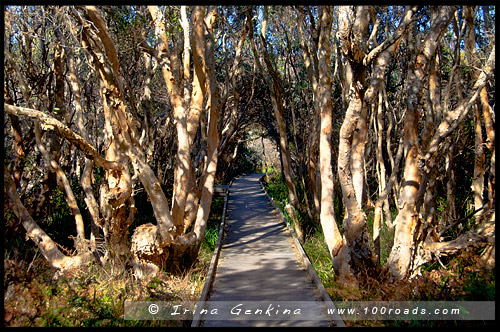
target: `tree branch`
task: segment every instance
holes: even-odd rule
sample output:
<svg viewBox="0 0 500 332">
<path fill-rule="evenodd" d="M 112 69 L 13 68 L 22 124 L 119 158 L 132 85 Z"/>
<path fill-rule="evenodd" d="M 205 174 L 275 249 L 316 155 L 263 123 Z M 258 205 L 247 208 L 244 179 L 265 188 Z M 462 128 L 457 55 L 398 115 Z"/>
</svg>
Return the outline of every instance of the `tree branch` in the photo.
<svg viewBox="0 0 500 332">
<path fill-rule="evenodd" d="M 58 120 L 40 111 L 28 108 L 11 105 L 4 103 L 4 109 L 6 113 L 18 116 L 26 116 L 33 119 L 37 119 L 41 122 L 42 126 L 46 129 L 56 130 L 72 144 L 79 148 L 89 159 L 93 159 L 100 166 L 107 169 L 121 169 L 122 167 L 120 162 L 109 161 L 100 156 L 96 148 L 89 144 L 84 138 L 73 131 Z"/>
<path fill-rule="evenodd" d="M 381 53 L 388 48 L 398 40 L 404 34 L 411 23 L 415 22 L 418 18 L 413 17 L 415 13 L 421 6 L 414 6 L 407 12 L 396 32 L 393 35 L 371 51 L 369 54 L 364 57 L 363 61 L 363 65 L 367 66 Z"/>
</svg>

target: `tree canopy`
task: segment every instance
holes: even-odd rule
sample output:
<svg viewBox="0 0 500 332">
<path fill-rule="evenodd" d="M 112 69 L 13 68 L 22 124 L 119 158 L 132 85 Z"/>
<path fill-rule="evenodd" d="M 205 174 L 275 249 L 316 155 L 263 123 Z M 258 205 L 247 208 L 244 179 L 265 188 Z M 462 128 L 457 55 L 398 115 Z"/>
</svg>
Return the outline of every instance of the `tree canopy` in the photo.
<svg viewBox="0 0 500 332">
<path fill-rule="evenodd" d="M 287 208 L 302 241 L 315 229 L 323 231 L 335 275 L 354 282 L 385 268 L 395 280 L 417 275 L 422 265 L 468 248 L 476 249 L 486 266 L 494 267 L 495 225 L 495 6 L 139 6 L 5 6 L 4 71 L 4 175 L 6 234 L 24 234 L 36 244 L 51 266 L 64 270 L 94 261 L 115 270 L 131 268 L 139 279 L 161 269 L 183 268 L 196 259 L 205 231 L 215 184 L 228 183 L 238 173 L 260 171 L 267 166 L 254 155 L 250 142 L 270 140 L 280 155 L 275 164 L 287 188 Z M 392 234 L 388 244 L 380 234 Z"/>
</svg>

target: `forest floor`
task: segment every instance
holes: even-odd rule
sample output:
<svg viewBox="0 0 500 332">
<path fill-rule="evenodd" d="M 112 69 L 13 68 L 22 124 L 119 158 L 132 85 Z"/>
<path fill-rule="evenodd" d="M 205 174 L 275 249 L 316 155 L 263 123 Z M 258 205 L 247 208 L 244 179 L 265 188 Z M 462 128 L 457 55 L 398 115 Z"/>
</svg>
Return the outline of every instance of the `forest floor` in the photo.
<svg viewBox="0 0 500 332">
<path fill-rule="evenodd" d="M 124 300 L 159 301 L 196 301 L 200 296 L 211 259 L 218 230 L 210 225 L 219 225 L 223 199 L 213 211 L 207 230 L 206 240 L 202 246 L 197 262 L 188 270 L 182 273 L 163 273 L 148 282 L 137 282 L 128 270 L 120 274 L 110 274 L 108 269 L 97 265 L 92 265 L 65 273 L 61 278 L 54 279 L 55 272 L 30 242 L 20 239 L 20 245 L 13 247 L 5 245 L 4 262 L 4 326 L 9 327 L 45 326 L 88 327 L 110 326 L 127 327 L 151 327 L 188 326 L 190 321 L 139 321 L 123 320 Z M 409 281 L 391 282 L 384 272 L 374 278 L 363 280 L 358 287 L 341 284 L 333 273 L 327 249 L 321 231 L 307 234 L 303 247 L 333 301 L 495 301 L 495 270 L 485 270 L 478 259 L 478 253 L 472 250 L 442 260 L 443 266 L 437 263 L 428 264 L 422 270 L 422 275 Z M 455 327 L 492 325 L 494 321 L 479 322 L 465 321 L 346 321 L 346 326 L 428 326 Z"/>
<path fill-rule="evenodd" d="M 333 271 L 330 256 L 320 228 L 309 230 L 306 236 L 303 247 L 319 277 L 333 301 L 495 301 L 495 269 L 486 269 L 479 258 L 480 252 L 472 248 L 457 255 L 441 258 L 441 264 L 437 262 L 428 263 L 421 268 L 421 275 L 417 276 L 410 280 L 395 281 L 390 280 L 387 270 L 382 268 L 377 276 L 366 277 L 357 285 L 342 283 Z M 385 327 L 385 326 L 398 327 L 477 327 L 494 325 L 495 321 L 402 321 L 393 320 L 379 321 L 369 320 L 363 321 L 345 321 L 346 326 Z M 268 193 L 286 216 L 287 212 L 283 208 L 287 195 L 286 185 L 273 176 L 263 177 L 263 183 Z M 391 234 L 382 231 L 381 249 L 382 261 L 387 259 L 392 241 Z"/>
<path fill-rule="evenodd" d="M 162 320 L 146 321 L 124 320 L 124 304 L 125 300 L 136 301 L 178 301 L 182 303 L 189 301 L 197 301 L 200 297 L 215 246 L 224 200 L 216 199 L 212 205 L 211 214 L 208 222 L 205 239 L 201 246 L 198 258 L 191 268 L 181 273 L 173 273 L 161 272 L 153 279 L 146 282 L 136 281 L 130 270 L 123 269 L 121 273 L 110 274 L 109 269 L 95 264 L 66 272 L 60 278 L 54 278 L 56 270 L 50 267 L 44 258 L 30 241 L 12 248 L 6 247 L 4 259 L 4 327 L 94 327 L 112 326 L 123 327 L 176 327 L 189 326 L 191 321 L 173 320 Z"/>
<path fill-rule="evenodd" d="M 21 264 L 11 259 L 4 259 L 5 270 L 4 289 L 4 324 L 8 327 L 91 327 L 113 326 L 126 327 L 183 326 L 183 321 L 139 321 L 123 320 L 124 300 L 139 301 L 164 301 L 168 300 L 191 301 L 196 301 L 200 296 L 209 262 L 210 256 L 199 261 L 191 270 L 183 274 L 177 275 L 165 273 L 146 283 L 135 281 L 130 272 L 125 271 L 121 274 L 110 275 L 103 267 L 91 266 L 70 271 L 57 279 L 52 278 L 56 271 L 48 266 L 43 257 L 38 257 L 29 264 Z"/>
<path fill-rule="evenodd" d="M 495 270 L 486 270 L 475 252 L 471 251 L 462 253 L 446 261 L 444 268 L 438 264 L 430 264 L 423 269 L 421 275 L 410 280 L 394 281 L 389 280 L 387 271 L 382 270 L 378 276 L 361 280 L 360 285 L 356 287 L 339 282 L 338 278 L 332 273 L 330 260 L 328 256 L 328 251 L 324 243 L 323 234 L 317 233 L 305 239 L 304 248 L 327 291 L 333 301 L 486 301 L 495 301 Z M 466 321 L 462 320 L 452 321 L 381 321 L 367 320 L 365 321 L 345 321 L 346 326 L 382 327 L 386 326 L 399 327 L 465 327 L 490 326 L 495 321 Z"/>
</svg>

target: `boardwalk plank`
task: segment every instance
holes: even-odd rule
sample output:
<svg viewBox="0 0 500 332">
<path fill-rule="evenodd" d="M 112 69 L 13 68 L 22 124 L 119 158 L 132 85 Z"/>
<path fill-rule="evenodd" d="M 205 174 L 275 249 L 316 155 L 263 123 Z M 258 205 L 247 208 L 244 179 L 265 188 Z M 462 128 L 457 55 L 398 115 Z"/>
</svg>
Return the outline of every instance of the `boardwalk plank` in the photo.
<svg viewBox="0 0 500 332">
<path fill-rule="evenodd" d="M 326 311 L 326 307 L 317 288 L 307 273 L 300 257 L 294 247 L 293 240 L 287 228 L 277 216 L 273 213 L 270 205 L 259 183 L 259 179 L 263 174 L 251 174 L 235 180 L 230 190 L 226 228 L 227 233 L 223 241 L 219 260 L 213 284 L 206 307 L 209 311 L 217 306 L 218 301 L 258 301 L 263 303 L 281 301 L 309 302 L 317 308 L 318 313 Z M 323 319 L 305 321 L 296 316 L 285 320 L 255 320 L 242 318 L 237 320 L 204 320 L 201 325 L 208 327 L 231 326 L 266 326 L 270 327 L 285 326 L 332 326 L 332 320 L 325 314 Z"/>
</svg>

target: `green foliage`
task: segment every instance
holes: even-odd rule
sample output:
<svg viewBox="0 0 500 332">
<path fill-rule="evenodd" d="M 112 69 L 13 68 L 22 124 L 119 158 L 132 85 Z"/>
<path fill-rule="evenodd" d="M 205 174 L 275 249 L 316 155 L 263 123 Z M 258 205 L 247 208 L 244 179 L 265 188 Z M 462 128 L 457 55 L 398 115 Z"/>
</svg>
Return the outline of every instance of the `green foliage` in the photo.
<svg viewBox="0 0 500 332">
<path fill-rule="evenodd" d="M 6 31 L 7 48 L 14 59 L 20 77 L 16 78 L 10 64 L 6 70 L 5 90 L 20 106 L 44 104 L 43 112 L 49 115 L 61 109 L 54 107 L 53 93 L 56 82 L 53 77 L 57 27 L 65 37 L 72 36 L 58 20 L 68 13 L 62 11 L 58 16 L 54 7 L 5 7 L 10 27 Z M 18 317 L 29 317 L 27 325 L 50 326 L 92 326 L 129 325 L 119 321 L 121 303 L 113 294 L 126 290 L 126 286 L 119 288 L 112 285 L 93 294 L 81 292 L 97 283 L 81 278 L 67 284 L 44 281 L 37 285 L 22 284 L 27 290 L 36 289 L 30 297 L 36 302 L 17 303 L 21 306 L 47 309 L 36 317 L 24 312 L 18 313 Z M 296 148 L 289 139 L 290 149 L 296 154 L 303 152 L 309 133 L 313 104 L 310 85 L 301 59 L 291 56 L 302 50 L 296 34 L 295 16 L 281 7 L 270 7 L 267 34 L 270 60 L 283 77 L 283 100 L 287 107 L 287 127 L 290 128 L 289 109 L 296 109 L 298 143 Z M 446 269 L 436 262 L 428 263 L 423 270 L 427 283 L 423 285 L 417 298 L 480 299 L 494 299 L 494 274 L 475 267 L 474 258 L 462 256 L 442 258 Z M 132 84 L 129 90 L 142 90 L 133 82 L 145 82 L 143 51 L 137 47 L 137 36 L 144 35 L 151 46 L 158 45 L 147 9 L 134 6 L 102 7 L 112 38 L 116 46 L 124 79 Z M 407 67 L 415 61 L 412 43 L 423 38 L 431 25 L 431 7 L 423 7 L 416 17 L 414 38 L 402 40 L 390 61 L 386 77 L 387 103 L 392 107 L 396 125 L 387 135 L 397 141 L 405 115 L 400 106 L 407 96 Z M 454 172 L 456 219 L 470 215 L 474 210 L 474 197 L 470 190 L 473 179 L 475 154 L 474 149 L 475 130 L 473 112 L 469 113 L 450 137 L 454 151 L 449 162 Z M 450 25 L 443 33 L 438 48 L 437 75 L 443 83 L 441 89 L 446 89 L 446 82 L 454 83 L 448 99 L 451 109 L 471 92 L 473 85 L 472 77 L 477 68 L 471 66 L 465 54 L 463 43 Z M 258 153 L 242 142 L 233 161 L 219 160 L 219 171 L 225 172 L 217 183 L 224 183 L 234 176 L 259 170 L 271 174 L 266 185 L 268 193 L 273 197 L 289 222 L 294 223 L 283 208 L 288 201 L 288 188 L 276 168 L 263 169 Z M 223 85 L 230 67 L 235 43 L 245 22 L 245 6 L 220 9 L 215 31 L 217 81 Z M 267 129 L 256 136 L 277 135 L 270 106 L 268 88 L 262 81 L 262 75 L 252 69 L 252 62 L 244 57 L 239 65 L 243 68 L 237 82 L 243 100 L 247 100 L 250 83 L 256 88 L 252 105 L 240 104 L 241 111 L 259 110 L 260 116 L 244 114 Z M 74 217 L 67 203 L 65 192 L 56 186 L 45 204 L 47 215 L 41 220 L 36 220 L 55 241 L 67 248 L 72 248 L 71 236 L 76 233 Z M 7 256 L 18 262 L 34 261 L 41 255 L 31 241 L 26 241 L 19 235 L 26 233 L 10 209 L 5 205 L 6 244 Z M 327 287 L 336 287 L 329 254 L 319 226 L 306 232 L 305 248 L 316 270 Z M 22 201 L 31 212 L 37 202 L 32 196 L 39 191 L 44 170 L 38 163 L 39 154 L 30 149 L 27 154 L 24 172 L 31 182 Z M 214 200 L 200 252 L 200 261 L 210 258 L 217 241 L 223 200 Z M 160 70 L 156 70 L 149 86 L 153 89 L 150 109 L 152 117 L 146 117 L 145 107 L 139 107 L 144 119 L 154 119 L 170 102 Z M 163 6 L 162 11 L 169 47 L 183 46 L 179 6 Z M 402 11 L 400 7 L 373 8 L 382 27 L 375 37 L 379 43 L 395 30 Z M 103 135 L 101 107 L 96 87 L 90 84 L 84 92 L 92 120 L 92 140 Z M 495 6 L 477 7 L 475 27 L 478 56 L 484 60 L 491 38 L 486 35 L 483 9 L 488 11 L 495 22 Z M 72 50 L 80 65 L 77 75 L 81 82 L 93 82 L 88 56 L 74 38 L 66 38 L 66 51 Z M 333 125 L 332 147 L 338 146 L 338 137 L 345 107 L 340 107 L 343 88 L 341 82 L 334 82 L 332 94 L 336 115 Z M 131 228 L 154 220 L 153 211 L 145 193 L 135 195 L 138 212 Z M 441 172 L 437 179 L 436 207 L 439 219 L 452 204 L 446 200 L 447 173 Z M 449 229 L 443 236 L 443 240 L 453 239 L 477 226 L 476 217 L 471 217 Z M 383 224 L 380 229 L 381 261 L 384 265 L 393 244 L 393 233 Z M 73 179 L 72 188 L 85 221 L 86 228 L 89 224 L 79 179 Z M 340 228 L 343 220 L 342 196 L 336 186 L 334 198 L 335 216 Z M 11 166 L 13 158 L 13 138 L 6 135 L 4 166 Z M 160 144 L 155 150 L 153 160 L 165 168 L 162 157 L 166 151 L 175 152 L 175 145 L 168 149 Z M 93 190 L 97 194 L 105 176 L 103 169 L 95 165 Z M 23 78 L 32 94 L 27 101 L 19 94 L 18 80 Z M 162 291 L 164 284 L 159 278 L 146 285 L 147 291 Z M 238 132 L 238 137 L 226 151 L 234 151 L 236 142 L 255 136 Z M 462 6 L 456 13 L 456 26 L 464 25 L 464 14 Z M 302 211 L 297 211 L 298 222 L 305 226 L 309 217 Z M 368 228 L 373 233 L 373 211 L 367 211 Z M 288 29 L 292 53 L 288 52 L 283 29 Z M 40 273 L 43 267 L 22 264 L 22 268 Z M 262 8 L 258 7 L 254 29 L 259 30 Z M 299 198 L 307 195 L 307 188 L 296 185 Z M 309 20 L 319 17 L 318 9 L 312 5 Z M 167 135 L 158 135 L 172 141 L 175 131 L 166 129 Z M 486 166 L 491 164 L 491 151 L 485 148 Z M 441 158 L 435 168 L 443 171 L 445 160 Z M 493 96 L 495 84 L 487 84 L 488 94 Z M 373 183 L 373 173 L 367 169 L 367 183 Z M 22 120 L 23 135 L 31 122 Z M 132 94 L 124 100 L 128 106 L 134 103 Z M 293 67 L 296 79 L 283 70 Z M 171 198 L 172 186 L 168 183 L 165 193 Z M 287 68 L 285 58 L 298 62 Z M 14 280 L 12 272 L 5 272 L 6 279 Z M 253 124 L 241 117 L 240 125 Z M 96 276 L 93 266 L 86 276 Z M 369 188 L 368 193 L 374 193 L 376 188 Z M 8 130 L 10 119 L 3 126 Z M 306 37 L 310 39 L 310 31 L 305 32 Z M 149 124 L 162 123 L 155 120 Z M 457 84 L 463 89 L 454 89 Z M 494 105 L 494 97 L 489 100 Z"/>
<path fill-rule="evenodd" d="M 235 161 L 233 165 L 239 170 L 239 174 L 250 173 L 256 172 L 259 168 L 261 162 L 259 157 L 256 151 L 244 144 L 241 144 Z"/>
<path fill-rule="evenodd" d="M 426 264 L 422 270 L 422 277 L 417 282 L 416 280 L 418 292 L 414 293 L 412 300 L 434 300 L 438 299 L 452 301 L 495 301 L 495 269 L 486 270 L 478 257 L 482 252 L 483 249 L 476 251 L 463 251 L 456 256 L 440 257 L 444 267 L 437 263 L 433 262 Z"/>
<path fill-rule="evenodd" d="M 266 190 L 269 195 L 277 202 L 278 202 L 284 206 L 288 203 L 288 188 L 281 175 L 282 174 L 275 171 L 273 171 L 266 177 L 267 179 L 265 183 Z"/>
<path fill-rule="evenodd" d="M 271 166 L 266 167 L 268 168 L 262 167 L 260 171 L 261 173 L 272 174 L 277 174 L 279 172 L 275 167 L 271 165 Z"/>
<path fill-rule="evenodd" d="M 205 233 L 203 242 L 207 247 L 210 251 L 214 251 L 215 249 L 218 238 L 218 230 L 219 229 L 211 227 L 213 228 L 208 228 Z"/>
<path fill-rule="evenodd" d="M 386 224 L 386 223 L 381 220 L 381 224 L 379 229 L 380 249 L 380 262 L 381 266 L 384 266 L 390 254 L 393 245 L 394 239 L 394 230 L 391 231 Z M 374 210 L 366 211 L 367 224 L 369 232 L 372 235 L 373 233 L 374 214 Z M 396 215 L 397 215 L 397 211 L 393 208 L 391 212 L 393 221 Z M 370 245 L 372 250 L 374 250 L 374 245 L 372 236 L 370 236 Z"/>
<path fill-rule="evenodd" d="M 76 234 L 75 220 L 66 200 L 66 193 L 58 185 L 52 194 L 48 203 L 48 214 L 40 223 L 42 227 L 47 233 L 52 238 L 58 243 L 68 248 L 73 247 L 73 241 L 69 238 Z M 83 218 L 85 219 L 85 213 L 86 205 L 82 196 L 82 189 L 79 181 L 75 177 L 70 185 Z M 87 227 L 86 231 L 89 231 L 89 222 L 84 222 Z"/>
<path fill-rule="evenodd" d="M 491 270 L 489 275 L 478 271 L 475 271 L 467 275 L 466 274 L 464 289 L 466 295 L 465 296 L 464 300 L 472 301 L 476 300 L 485 301 L 495 301 L 495 295 L 496 291 L 495 282 L 495 275 L 494 270 Z"/>
<path fill-rule="evenodd" d="M 247 142 L 238 142 L 237 156 L 233 159 L 230 155 L 225 154 L 219 159 L 217 173 L 218 171 L 217 179 L 231 179 L 242 174 L 249 174 L 261 171 L 262 167 L 262 162 L 260 159 L 260 155 L 258 151 L 247 144 Z M 227 151 L 235 151 L 236 147 L 234 141 L 227 146 Z M 243 138 L 247 138 L 247 134 L 245 134 Z M 217 181 L 221 183 L 221 180 Z"/>
<path fill-rule="evenodd" d="M 219 231 L 219 227 L 221 220 L 223 211 L 224 203 L 224 199 L 214 199 L 211 206 L 209 219 L 208 219 L 204 237 L 202 243 L 202 247 L 210 253 L 213 253 L 218 239 Z"/>
<path fill-rule="evenodd" d="M 93 168 L 94 184 L 97 185 L 101 183 L 104 178 L 105 174 L 105 170 L 101 167 L 95 164 L 94 164 Z M 94 193 L 96 190 L 95 189 L 94 187 Z"/>
<path fill-rule="evenodd" d="M 319 231 L 314 234 L 314 235 L 307 237 L 303 245 L 303 248 L 307 255 L 311 263 L 322 282 L 326 288 L 334 286 L 334 276 L 332 264 L 328 248 L 324 240 L 324 235 Z"/>
<path fill-rule="evenodd" d="M 473 214 L 475 210 L 474 203 L 472 197 L 471 197 L 463 202 L 465 212 L 464 213 L 465 216 L 472 216 L 469 218 L 464 218 L 463 222 L 459 223 L 454 227 L 449 228 L 445 233 L 444 231 L 443 238 L 446 240 L 454 239 L 463 234 L 473 229 L 476 225 L 476 218 Z"/>
<path fill-rule="evenodd" d="M 437 209 L 438 213 L 443 213 L 445 210 L 447 206 L 447 200 L 443 197 L 438 197 L 436 201 Z"/>
</svg>

